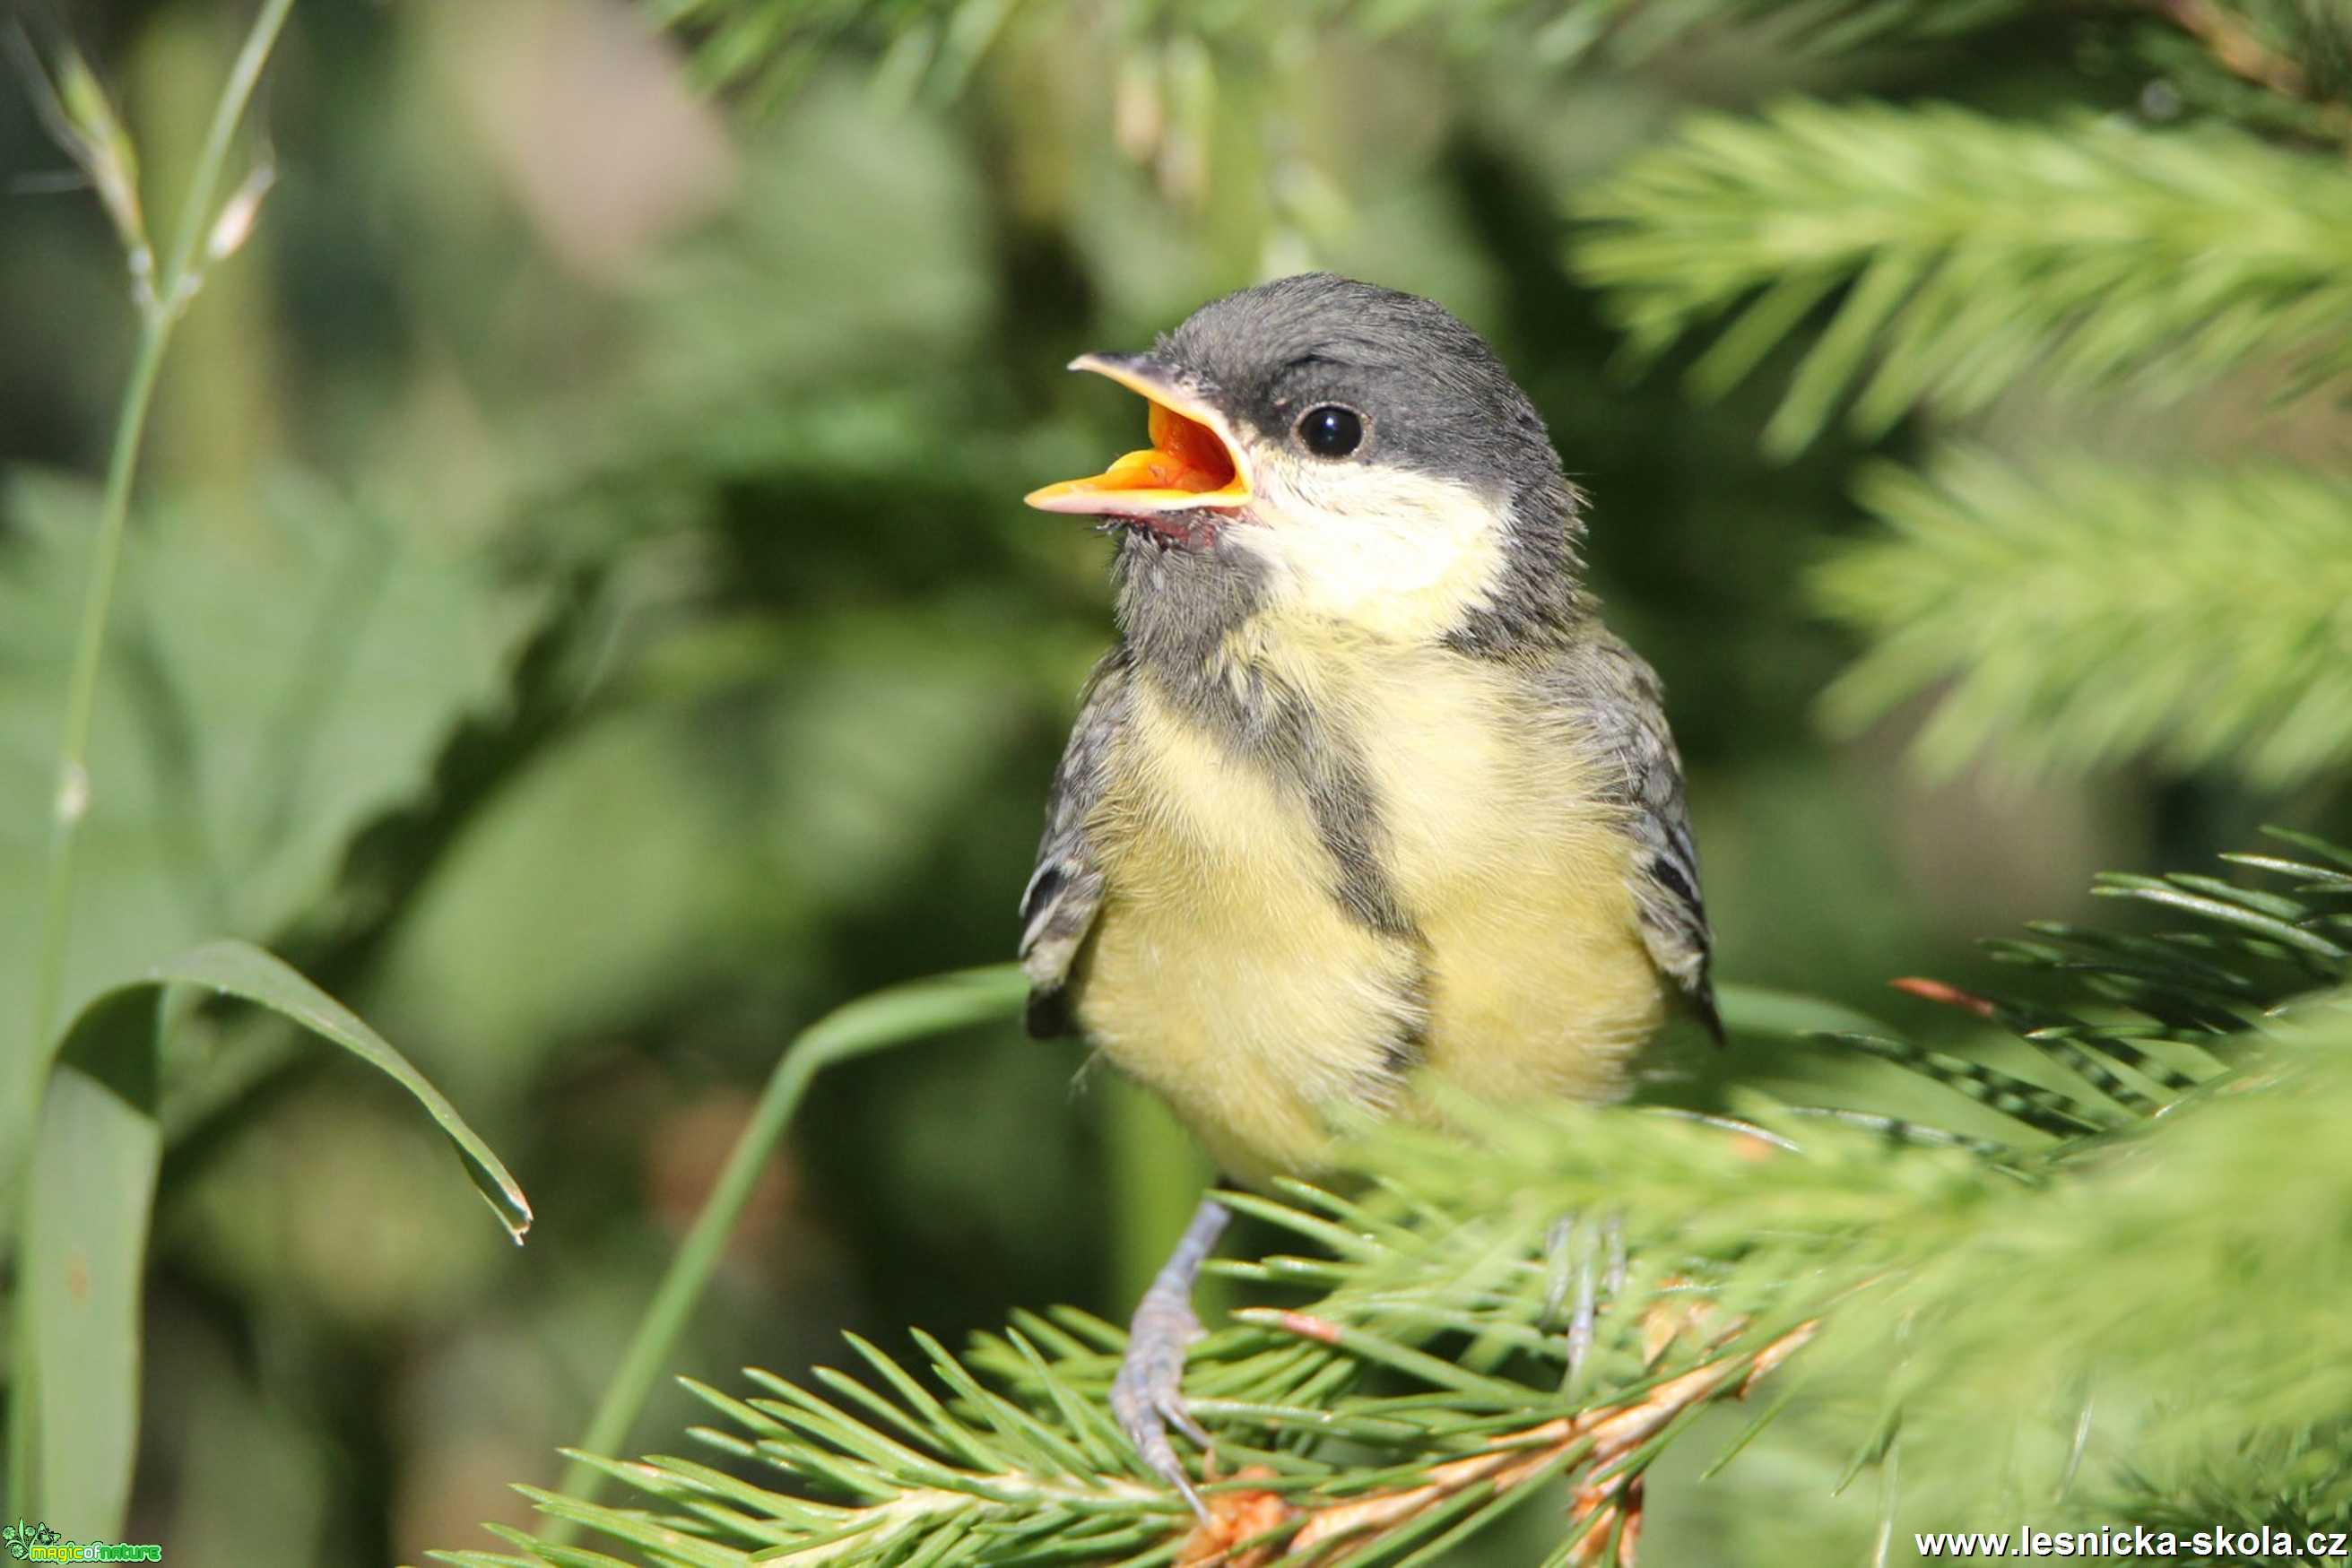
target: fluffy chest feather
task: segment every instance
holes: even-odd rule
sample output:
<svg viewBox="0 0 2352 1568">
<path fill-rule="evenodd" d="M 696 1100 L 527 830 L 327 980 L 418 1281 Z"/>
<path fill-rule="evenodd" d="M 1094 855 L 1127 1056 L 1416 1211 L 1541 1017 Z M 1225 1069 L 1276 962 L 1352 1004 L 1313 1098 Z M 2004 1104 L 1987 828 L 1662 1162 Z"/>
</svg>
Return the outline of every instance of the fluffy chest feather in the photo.
<svg viewBox="0 0 2352 1568">
<path fill-rule="evenodd" d="M 1108 886 L 1096 934 L 1076 978 L 1079 1022 L 1112 1060 L 1166 1094 L 1236 1177 L 1313 1167 L 1333 1105 L 1399 1108 L 1402 1074 L 1425 1061 L 1472 1090 L 1496 1095 L 1612 1092 L 1629 1053 L 1657 1024 L 1662 993 L 1639 935 L 1626 872 L 1628 843 L 1565 716 L 1546 708 L 1509 667 L 1432 647 L 1402 647 L 1346 633 L 1257 627 L 1228 643 L 1224 677 L 1283 694 L 1292 716 L 1251 739 L 1223 729 L 1153 679 L 1143 679 L 1094 823 Z"/>
</svg>

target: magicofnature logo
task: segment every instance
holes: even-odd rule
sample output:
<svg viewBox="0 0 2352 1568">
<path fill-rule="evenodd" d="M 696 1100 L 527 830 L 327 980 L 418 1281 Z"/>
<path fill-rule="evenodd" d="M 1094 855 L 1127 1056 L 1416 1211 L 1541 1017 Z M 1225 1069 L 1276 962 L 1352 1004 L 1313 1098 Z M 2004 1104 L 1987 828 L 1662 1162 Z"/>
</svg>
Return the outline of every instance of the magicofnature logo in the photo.
<svg viewBox="0 0 2352 1568">
<path fill-rule="evenodd" d="M 65 1563 L 161 1562 L 162 1554 L 159 1545 L 98 1542 L 80 1542 L 67 1539 L 47 1522 L 20 1520 L 0 1531 L 0 1544 L 5 1545 L 12 1559 L 18 1561 Z"/>
</svg>

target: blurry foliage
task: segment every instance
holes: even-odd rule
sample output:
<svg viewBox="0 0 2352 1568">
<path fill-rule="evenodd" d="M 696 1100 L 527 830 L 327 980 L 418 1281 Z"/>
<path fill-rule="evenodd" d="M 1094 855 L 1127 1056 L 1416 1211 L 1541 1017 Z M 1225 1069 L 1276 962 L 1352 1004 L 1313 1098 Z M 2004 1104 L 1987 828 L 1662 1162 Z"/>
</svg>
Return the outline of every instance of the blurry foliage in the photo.
<svg viewBox="0 0 2352 1568">
<path fill-rule="evenodd" d="M 782 1040 L 838 1001 L 910 976 L 1001 959 L 1071 699 L 1108 629 L 1097 545 L 1014 499 L 1126 441 L 1131 409 L 1059 370 L 1078 350 L 1139 345 L 1217 290 L 1318 264 L 1441 297 L 1496 341 L 1595 500 L 1592 569 L 1613 622 L 1661 667 L 1690 769 L 1726 975 L 1859 1002 L 1888 975 L 1950 964 L 1958 936 L 2072 898 L 2094 864 L 2178 864 L 2240 838 L 2289 784 L 2299 821 L 2336 813 L 2338 628 L 2325 601 L 2338 457 L 2344 30 L 2332 5 L 1699 1 L 1284 5 L 656 0 L 675 49 L 595 0 L 298 8 L 240 156 L 279 173 L 251 240 L 213 277 L 163 376 L 101 695 L 68 998 L 215 932 L 268 941 L 403 1046 L 520 1173 L 542 1218 L 527 1256 L 443 1227 L 453 1192 L 373 1084 L 316 1071 L 278 1026 L 198 1006 L 171 1033 L 132 1538 L 194 1565 L 386 1562 L 529 1517 L 507 1483 L 553 1480 Z M 1119 1314 L 1197 1177 L 1136 1132 L 1137 1103 L 1072 1084 L 1079 1056 L 992 1029 L 843 1068 L 820 1083 L 726 1252 L 673 1365 L 714 1382 L 749 1360 L 796 1379 L 847 1323 L 898 1356 L 912 1322 L 949 1343 L 1044 1300 Z M 0 887 L 36 879 L 91 492 L 130 348 L 121 190 L 78 193 L 30 94 L 0 91 Z M 1706 1488 L 1668 1452 L 1653 1488 L 1652 1561 L 1769 1561 L 1872 1533 L 1866 1487 L 1831 1503 L 1853 1422 L 1807 1396 Z M 37 50 L 72 36 L 152 198 L 173 193 L 250 6 L 240 0 L 81 0 L 31 15 Z M 1784 1098 L 1927 1116 L 1918 1078 L 1871 1059 L 1748 1042 L 1696 1071 Z M 2147 1455 L 2147 1497 L 2257 1494 L 2311 1448 L 2286 1433 L 2235 1459 Z M 2214 1193 L 2294 1181 L 2284 1098 L 2262 1098 L 2260 1165 L 2233 1165 L 2234 1131 L 2197 1145 Z M 1926 788 L 1893 765 L 1914 728 L 1947 768 L 1988 747 L 2041 779 Z M 33 900 L 0 899 L 0 999 L 25 989 Z M 2032 1073 L 1958 1016 L 1928 1018 L 1978 1058 Z M 1822 691 L 1863 738 L 1828 748 L 1809 722 Z M 1530 1562 L 1559 1544 L 1547 1519 L 1493 1552 Z M 673 1431 L 697 1406 L 671 1391 L 638 1429 Z M 2076 1238 L 2104 1212 L 2088 1199 L 2040 1231 Z M 1967 441 L 1915 472 L 1924 427 Z"/>
<path fill-rule="evenodd" d="M 1744 26 L 1757 44 L 1826 54 L 1898 37 L 1909 40 L 1948 38 L 2013 19 L 2030 8 L 2029 0 L 1312 0 L 1288 6 L 1140 5 L 1116 14 L 1122 90 L 1149 80 L 1154 40 L 1245 57 L 1310 46 L 1317 36 L 1345 27 L 1374 39 L 1434 43 L 1473 62 L 1508 51 L 1546 70 L 1600 60 L 1633 65 L 1710 29 Z M 692 40 L 702 79 L 720 86 L 756 83 L 761 99 L 772 101 L 830 57 L 855 51 L 878 55 L 877 75 L 894 95 L 916 87 L 944 99 L 962 89 L 982 54 L 1009 25 L 1044 26 L 1101 25 L 1103 12 L 1066 2 L 1022 7 L 1012 0 L 919 0 L 877 5 L 867 0 L 647 0 L 649 11 Z"/>
<path fill-rule="evenodd" d="M 72 995 L 113 977 L 125 952 L 152 959 L 208 934 L 270 934 L 313 906 L 328 890 L 352 830 L 417 792 L 453 716 L 489 695 L 532 611 L 530 593 L 502 584 L 416 530 L 396 530 L 314 478 L 288 474 L 266 479 L 237 504 L 184 496 L 146 512 L 124 567 L 92 774 L 111 787 L 95 791 L 85 840 Z M 50 789 L 56 713 L 85 572 L 94 494 L 58 478 L 20 471 L 6 498 L 13 529 L 0 554 L 0 759 L 7 799 L 37 800 Z M 47 836 L 47 811 L 0 819 L 0 883 L 36 887 Z M 0 989 L 24 994 L 37 945 L 27 937 L 0 943 Z M 30 922 L 39 910 L 12 899 L 0 919 Z"/>
</svg>

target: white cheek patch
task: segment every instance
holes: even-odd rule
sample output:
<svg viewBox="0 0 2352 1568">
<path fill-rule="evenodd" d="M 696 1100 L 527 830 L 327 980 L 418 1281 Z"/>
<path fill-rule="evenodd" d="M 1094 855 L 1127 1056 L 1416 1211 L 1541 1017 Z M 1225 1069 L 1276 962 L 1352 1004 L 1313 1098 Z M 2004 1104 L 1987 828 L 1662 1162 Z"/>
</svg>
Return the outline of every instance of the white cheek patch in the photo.
<svg viewBox="0 0 2352 1568">
<path fill-rule="evenodd" d="M 1228 543 L 1246 549 L 1271 568 L 1273 597 L 1278 610 L 1346 622 L 1380 634 L 1411 639 L 1435 636 L 1457 624 L 1467 611 L 1487 600 L 1505 566 L 1505 518 L 1488 498 L 1457 482 L 1402 470 L 1336 464 L 1328 465 L 1285 465 L 1288 471 L 1266 476 L 1245 525 L 1229 530 Z"/>
</svg>

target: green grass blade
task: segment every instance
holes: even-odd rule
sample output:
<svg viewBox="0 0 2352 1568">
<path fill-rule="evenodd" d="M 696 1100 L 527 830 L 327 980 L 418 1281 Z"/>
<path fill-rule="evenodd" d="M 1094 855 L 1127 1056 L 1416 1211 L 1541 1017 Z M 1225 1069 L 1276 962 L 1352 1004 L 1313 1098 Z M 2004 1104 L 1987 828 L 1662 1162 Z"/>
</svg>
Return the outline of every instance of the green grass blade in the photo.
<svg viewBox="0 0 2352 1568">
<path fill-rule="evenodd" d="M 101 992 L 68 1025 L 39 1105 L 22 1246 L 16 1343 L 26 1379 L 16 1392 L 29 1414 L 31 1475 L 20 1507 L 79 1538 L 115 1536 L 125 1515 L 137 1443 L 142 1291 L 144 1256 L 161 1148 L 157 1083 L 164 990 L 184 984 L 258 1005 L 338 1045 L 401 1084 L 439 1124 L 509 1232 L 520 1240 L 531 1220 L 528 1200 L 505 1166 L 443 1095 L 380 1035 L 282 961 L 247 943 L 226 941 L 204 945 L 152 967 L 144 977 Z"/>
<path fill-rule="evenodd" d="M 742 1208 L 817 1072 L 836 1062 L 955 1030 L 1015 1016 L 1026 995 L 1026 977 L 1009 965 L 939 976 L 894 987 L 845 1004 L 804 1030 L 785 1048 L 741 1136 L 730 1152 L 718 1181 L 662 1281 L 578 1448 L 591 1454 L 618 1452 L 719 1260 Z M 566 1468 L 557 1490 L 583 1501 L 593 1499 L 599 1477 L 593 1468 L 575 1461 Z M 548 1534 L 559 1544 L 570 1540 L 576 1520 L 561 1515 Z"/>
<path fill-rule="evenodd" d="M 371 1027 L 280 959 L 251 944 L 236 941 L 206 943 L 152 970 L 154 982 L 194 986 L 239 998 L 275 1012 L 318 1037 L 340 1046 L 398 1083 L 429 1113 L 457 1151 L 472 1180 L 518 1244 L 532 1224 L 532 1211 L 521 1189 L 504 1165 L 439 1091 Z"/>
<path fill-rule="evenodd" d="M 114 1538 L 127 1510 L 137 1437 L 141 1336 L 141 1285 L 162 1142 L 155 1110 L 156 991 L 142 987 L 110 992 L 89 1004 L 70 1027 L 38 1112 L 18 1270 L 17 1332 L 22 1381 L 13 1396 L 31 1403 L 30 1491 L 17 1506 L 73 1539 Z"/>
</svg>

